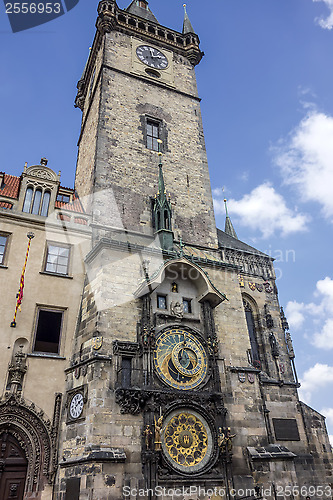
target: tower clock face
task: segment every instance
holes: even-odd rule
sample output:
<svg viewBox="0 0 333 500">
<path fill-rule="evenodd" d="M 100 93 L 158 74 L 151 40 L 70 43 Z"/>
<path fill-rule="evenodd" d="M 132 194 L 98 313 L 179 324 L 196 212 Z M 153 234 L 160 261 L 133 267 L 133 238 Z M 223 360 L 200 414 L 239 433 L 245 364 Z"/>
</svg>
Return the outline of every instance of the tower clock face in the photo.
<svg viewBox="0 0 333 500">
<path fill-rule="evenodd" d="M 200 341 L 196 339 L 193 335 L 181 329 L 173 329 L 163 332 L 157 340 L 154 358 L 154 362 L 156 370 L 161 379 L 173 388 L 187 390 L 193 389 L 199 386 L 206 377 L 208 368 L 207 357 L 205 350 Z"/>
<path fill-rule="evenodd" d="M 162 70 L 168 68 L 168 60 L 166 56 L 161 52 L 157 49 L 146 45 L 141 45 L 136 49 L 136 53 L 139 60 L 148 66 L 152 68 Z"/>
<path fill-rule="evenodd" d="M 71 400 L 69 410 L 70 416 L 72 419 L 76 419 L 80 417 L 82 413 L 83 409 L 84 401 L 83 394 L 81 393 L 76 393 Z"/>
</svg>

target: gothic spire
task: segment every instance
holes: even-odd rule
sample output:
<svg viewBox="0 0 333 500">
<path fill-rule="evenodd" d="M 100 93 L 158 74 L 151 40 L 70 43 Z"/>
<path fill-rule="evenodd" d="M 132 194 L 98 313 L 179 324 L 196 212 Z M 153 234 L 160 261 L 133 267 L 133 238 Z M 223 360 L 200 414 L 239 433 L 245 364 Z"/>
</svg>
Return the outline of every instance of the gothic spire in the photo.
<svg viewBox="0 0 333 500">
<path fill-rule="evenodd" d="M 191 33 L 195 33 L 195 32 L 192 25 L 187 13 L 186 6 L 186 4 L 183 4 L 184 10 L 184 17 L 183 30 L 183 34 Z"/>
<path fill-rule="evenodd" d="M 167 197 L 164 180 L 162 162 L 162 153 L 160 149 L 162 141 L 158 139 L 159 147 L 159 167 L 158 188 L 158 192 L 155 196 L 153 204 L 153 224 L 155 229 L 155 233 L 159 233 L 161 245 L 161 247 L 168 250 L 172 249 L 173 241 L 173 236 L 171 224 L 172 212 L 170 201 L 170 196 Z"/>
<path fill-rule="evenodd" d="M 225 226 L 225 233 L 226 233 L 236 239 L 238 239 L 238 237 L 234 228 L 231 220 L 228 213 L 227 202 L 227 201 L 228 200 L 224 199 L 226 215 Z"/>
</svg>

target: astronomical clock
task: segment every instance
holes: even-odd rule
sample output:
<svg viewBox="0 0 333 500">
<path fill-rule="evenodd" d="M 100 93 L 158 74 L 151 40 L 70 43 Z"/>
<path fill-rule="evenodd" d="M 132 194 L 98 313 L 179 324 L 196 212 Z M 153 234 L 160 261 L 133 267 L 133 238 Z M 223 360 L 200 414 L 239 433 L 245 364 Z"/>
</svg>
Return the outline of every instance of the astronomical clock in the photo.
<svg viewBox="0 0 333 500">
<path fill-rule="evenodd" d="M 134 394 L 134 389 L 118 390 L 118 401 L 125 408 L 132 394 L 133 412 L 143 412 L 142 442 L 142 454 L 143 474 L 148 488 L 153 488 L 157 485 L 180 485 L 190 477 L 195 481 L 205 480 L 208 484 L 224 484 L 227 479 L 227 467 L 232 455 L 226 446 L 225 411 L 223 396 L 217 363 L 220 356 L 220 350 L 214 325 L 214 308 L 223 300 L 213 293 L 207 295 L 207 300 L 199 301 L 197 287 L 200 286 L 201 296 L 204 289 L 204 282 L 184 281 L 172 282 L 168 277 L 168 270 L 164 269 L 164 278 L 157 288 L 148 282 L 148 293 L 142 292 L 142 319 L 138 334 L 138 343 L 142 362 L 143 390 Z M 143 47 L 139 47 L 137 52 L 145 63 L 149 62 L 153 56 L 157 58 L 158 53 L 151 54 Z M 177 266 L 181 259 L 173 264 Z M 187 260 L 186 266 L 191 267 Z"/>
</svg>

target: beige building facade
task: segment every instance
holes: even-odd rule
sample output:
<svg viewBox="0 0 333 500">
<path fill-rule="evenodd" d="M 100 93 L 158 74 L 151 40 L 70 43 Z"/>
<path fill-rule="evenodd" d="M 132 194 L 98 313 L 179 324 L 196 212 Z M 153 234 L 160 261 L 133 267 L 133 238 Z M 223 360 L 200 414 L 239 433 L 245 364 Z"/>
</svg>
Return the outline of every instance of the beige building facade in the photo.
<svg viewBox="0 0 333 500">
<path fill-rule="evenodd" d="M 289 325 L 279 304 L 272 258 L 239 240 L 228 215 L 224 231 L 216 229 L 195 72 L 202 57 L 198 38 L 186 13 L 182 34 L 160 25 L 145 0 L 134 0 L 125 11 L 113 0 L 102 0 L 99 4 L 95 40 L 77 90 L 76 106 L 83 111 L 74 191 L 61 186 L 59 177 L 42 158 L 40 165 L 26 166 L 20 178 L 0 172 L 0 275 L 3 300 L 0 380 L 4 387 L 0 404 L 0 498 L 70 500 L 166 499 L 229 499 L 332 497 L 332 453 L 323 416 L 300 401 Z"/>
</svg>

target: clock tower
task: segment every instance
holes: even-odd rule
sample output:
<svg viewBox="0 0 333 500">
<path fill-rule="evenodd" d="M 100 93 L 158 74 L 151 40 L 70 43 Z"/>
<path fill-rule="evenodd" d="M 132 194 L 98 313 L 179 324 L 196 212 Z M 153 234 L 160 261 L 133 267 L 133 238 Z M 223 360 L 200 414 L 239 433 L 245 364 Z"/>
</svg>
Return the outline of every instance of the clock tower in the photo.
<svg viewBox="0 0 333 500">
<path fill-rule="evenodd" d="M 134 0 L 127 9 L 121 11 L 115 0 L 101 0 L 98 7 L 97 31 L 87 64 L 78 86 L 76 104 L 82 111 L 82 118 L 75 186 L 85 206 L 92 212 L 94 223 L 120 227 L 127 230 L 150 235 L 154 233 L 151 218 L 151 199 L 157 191 L 156 154 L 159 140 L 164 159 L 164 178 L 173 209 L 173 230 L 175 238 L 217 248 L 217 239 L 200 107 L 194 68 L 200 61 L 203 55 L 199 47 L 199 36 L 195 34 L 186 13 L 182 34 L 160 25 L 144 0 Z"/>
</svg>

